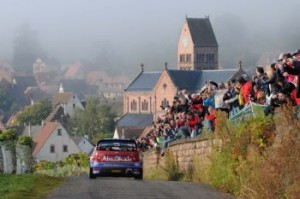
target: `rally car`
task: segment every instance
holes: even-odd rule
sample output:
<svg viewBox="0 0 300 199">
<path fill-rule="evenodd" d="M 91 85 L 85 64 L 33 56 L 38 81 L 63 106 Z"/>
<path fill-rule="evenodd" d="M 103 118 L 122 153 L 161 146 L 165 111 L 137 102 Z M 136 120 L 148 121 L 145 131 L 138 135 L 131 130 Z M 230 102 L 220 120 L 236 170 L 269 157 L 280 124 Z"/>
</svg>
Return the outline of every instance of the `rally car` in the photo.
<svg viewBox="0 0 300 199">
<path fill-rule="evenodd" d="M 98 176 L 118 176 L 133 177 L 136 179 L 143 179 L 143 167 L 138 148 L 136 143 L 134 140 L 126 139 L 104 139 L 99 141 L 98 142 L 90 158 L 90 167 L 89 178 L 92 179 L 96 178 Z"/>
</svg>

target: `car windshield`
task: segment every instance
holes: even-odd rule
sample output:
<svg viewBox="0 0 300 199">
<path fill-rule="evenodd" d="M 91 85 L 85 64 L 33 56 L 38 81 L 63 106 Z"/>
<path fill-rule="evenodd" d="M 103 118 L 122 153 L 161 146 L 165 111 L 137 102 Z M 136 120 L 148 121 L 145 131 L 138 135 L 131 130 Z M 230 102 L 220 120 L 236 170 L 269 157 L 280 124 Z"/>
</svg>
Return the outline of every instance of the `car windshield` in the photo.
<svg viewBox="0 0 300 199">
<path fill-rule="evenodd" d="M 137 150 L 137 147 L 135 142 L 134 141 L 126 140 L 102 140 L 98 142 L 97 147 L 98 150 L 103 150 L 120 151 L 130 151 Z"/>
</svg>

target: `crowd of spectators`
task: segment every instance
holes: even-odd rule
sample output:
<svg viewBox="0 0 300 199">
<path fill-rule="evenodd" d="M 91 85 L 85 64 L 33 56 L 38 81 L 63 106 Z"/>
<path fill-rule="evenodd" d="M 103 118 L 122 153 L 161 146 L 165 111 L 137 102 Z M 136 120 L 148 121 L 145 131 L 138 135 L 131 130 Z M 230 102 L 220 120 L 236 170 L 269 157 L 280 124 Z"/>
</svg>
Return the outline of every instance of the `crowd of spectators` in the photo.
<svg viewBox="0 0 300 199">
<path fill-rule="evenodd" d="M 265 106 L 264 111 L 264 115 L 271 115 L 283 104 L 300 105 L 300 91 L 299 87 L 300 81 L 300 49 L 293 53 L 284 53 L 280 54 L 277 62 L 272 64 L 265 69 L 261 66 L 256 67 L 256 73 L 252 78 L 244 75 L 225 83 L 219 82 L 208 81 L 199 92 L 192 93 L 188 93 L 187 90 L 183 90 L 175 96 L 172 104 L 162 107 L 166 114 L 154 119 L 152 129 L 147 135 L 138 140 L 139 147 L 143 150 L 159 146 L 162 148 L 161 155 L 164 155 L 166 149 L 171 142 L 185 138 L 193 138 L 198 136 L 205 130 L 213 133 L 216 126 L 216 111 L 223 111 L 228 114 L 229 119 L 251 103 L 256 103 Z"/>
</svg>

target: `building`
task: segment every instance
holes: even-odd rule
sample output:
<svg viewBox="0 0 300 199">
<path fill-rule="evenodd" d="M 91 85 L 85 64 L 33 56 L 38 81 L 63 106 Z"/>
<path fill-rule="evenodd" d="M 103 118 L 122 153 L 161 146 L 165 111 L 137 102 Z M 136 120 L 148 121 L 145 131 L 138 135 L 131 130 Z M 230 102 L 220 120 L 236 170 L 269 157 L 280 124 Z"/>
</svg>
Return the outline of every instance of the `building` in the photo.
<svg viewBox="0 0 300 199">
<path fill-rule="evenodd" d="M 80 149 L 69 135 L 64 127 L 58 122 L 47 122 L 34 138 L 34 143 L 35 145 L 33 151 L 33 156 L 36 161 L 46 160 L 47 161 L 55 162 L 63 160 L 68 156 L 71 154 L 79 153 Z"/>
<path fill-rule="evenodd" d="M 55 95 L 54 95 L 52 99 L 52 103 L 53 109 L 58 106 L 62 106 L 65 112 L 65 115 L 68 115 L 67 114 L 71 116 L 72 115 L 75 108 L 80 108 L 78 109 L 84 110 L 84 108 L 81 102 L 77 96 L 77 95 L 72 92 L 65 92 L 61 84 L 59 91 L 60 92 Z"/>
<path fill-rule="evenodd" d="M 81 152 L 85 153 L 90 154 L 92 153 L 95 147 L 86 137 L 82 136 L 74 136 L 70 137 L 72 138 L 81 151 Z"/>
<path fill-rule="evenodd" d="M 242 68 L 241 61 L 239 67 L 234 69 L 212 70 L 177 70 L 165 68 L 163 71 L 147 72 L 144 71 L 143 66 L 140 74 L 131 82 L 124 92 L 124 114 L 117 122 L 116 129 L 114 135 L 115 138 L 120 137 L 130 138 L 135 137 L 140 137 L 136 135 L 143 133 L 144 129 L 152 125 L 152 122 L 155 117 L 165 114 L 164 108 L 168 105 L 172 106 L 174 96 L 176 96 L 184 89 L 190 93 L 199 92 L 206 83 L 206 81 L 225 82 L 237 78 L 242 75 L 248 75 Z"/>
<path fill-rule="evenodd" d="M 178 65 L 178 69 L 183 70 L 214 70 L 218 69 L 218 45 L 212 26 L 208 17 L 204 18 L 187 18 L 184 24 L 178 41 L 177 52 Z"/>
<path fill-rule="evenodd" d="M 169 69 L 166 67 L 164 71 L 158 72 L 146 72 L 142 70 L 141 72 L 125 90 L 124 97 L 124 114 L 153 114 L 155 118 L 155 116 L 163 114 L 162 107 L 169 105 L 171 106 L 173 101 L 174 96 L 178 95 L 178 93 L 184 89 L 191 93 L 194 92 L 199 92 L 205 84 L 205 82 L 211 80 L 217 82 L 225 82 L 238 77 L 244 74 L 247 75 L 247 73 L 242 69 L 241 62 L 237 69 L 209 70 L 179 70 Z"/>
</svg>

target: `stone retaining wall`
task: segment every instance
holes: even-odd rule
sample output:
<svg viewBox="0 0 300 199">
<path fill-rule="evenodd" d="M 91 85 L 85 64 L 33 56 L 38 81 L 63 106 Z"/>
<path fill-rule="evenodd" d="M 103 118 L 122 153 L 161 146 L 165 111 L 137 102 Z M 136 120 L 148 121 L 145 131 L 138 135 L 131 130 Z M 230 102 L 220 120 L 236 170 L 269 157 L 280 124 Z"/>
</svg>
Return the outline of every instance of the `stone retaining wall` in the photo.
<svg viewBox="0 0 300 199">
<path fill-rule="evenodd" d="M 174 154 L 177 163 L 181 171 L 187 172 L 191 169 L 195 156 L 200 162 L 200 166 L 204 166 L 210 163 L 208 157 L 212 151 L 212 147 L 220 147 L 222 143 L 221 144 L 221 140 L 214 139 L 200 138 L 196 138 L 192 139 L 185 139 L 181 140 L 171 143 L 168 149 Z M 152 149 L 143 153 L 144 173 L 146 173 L 150 171 L 158 166 L 164 166 L 164 158 L 160 154 L 160 149 Z"/>
</svg>

